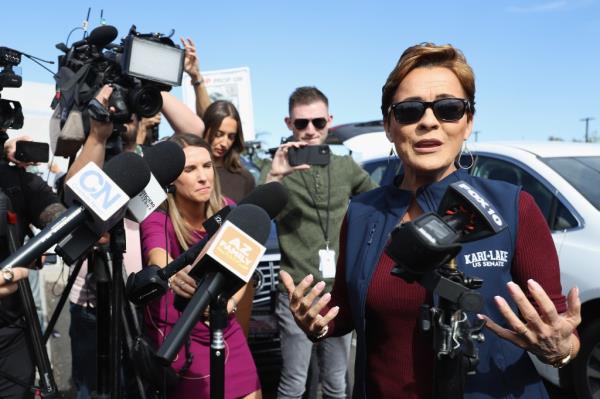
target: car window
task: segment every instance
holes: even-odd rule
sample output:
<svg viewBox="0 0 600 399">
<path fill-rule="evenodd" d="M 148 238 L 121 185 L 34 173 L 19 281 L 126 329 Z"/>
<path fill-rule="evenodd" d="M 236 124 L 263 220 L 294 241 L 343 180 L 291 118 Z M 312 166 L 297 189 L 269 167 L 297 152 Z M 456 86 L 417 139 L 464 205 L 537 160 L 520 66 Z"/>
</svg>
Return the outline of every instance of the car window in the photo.
<svg viewBox="0 0 600 399">
<path fill-rule="evenodd" d="M 384 173 L 387 168 L 388 164 L 387 160 L 376 160 L 378 161 L 373 161 L 363 164 L 363 168 L 368 172 L 371 178 L 375 183 L 380 184 Z"/>
<path fill-rule="evenodd" d="M 394 177 L 398 174 L 400 167 L 400 162 L 398 158 L 394 157 L 395 158 L 381 158 L 376 160 L 368 161 L 362 164 L 363 169 L 367 171 L 374 182 L 381 186 L 381 185 L 392 184 Z"/>
<path fill-rule="evenodd" d="M 531 174 L 519 166 L 506 161 L 484 156 L 478 156 L 477 161 L 472 169 L 472 175 L 480 177 L 504 181 L 520 186 L 527 192 L 532 195 L 547 221 L 551 230 L 561 230 L 576 227 L 578 224 L 576 219 L 558 198 L 541 182 Z"/>
<path fill-rule="evenodd" d="M 592 156 L 587 157 L 571 157 L 549 158 L 542 158 L 542 160 L 564 178 L 588 200 L 596 209 L 600 210 L 600 157 Z"/>
</svg>

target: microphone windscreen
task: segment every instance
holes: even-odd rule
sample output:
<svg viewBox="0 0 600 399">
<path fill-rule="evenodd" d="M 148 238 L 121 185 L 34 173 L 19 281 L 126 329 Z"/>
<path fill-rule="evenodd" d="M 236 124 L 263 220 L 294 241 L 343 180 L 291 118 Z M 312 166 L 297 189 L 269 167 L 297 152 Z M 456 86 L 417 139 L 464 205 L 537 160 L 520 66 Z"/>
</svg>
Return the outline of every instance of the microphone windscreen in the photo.
<svg viewBox="0 0 600 399">
<path fill-rule="evenodd" d="M 87 42 L 100 48 L 104 47 L 108 44 L 115 40 L 118 35 L 118 31 L 115 27 L 108 25 L 104 25 L 97 27 L 91 31 L 89 37 L 87 38 Z"/>
<path fill-rule="evenodd" d="M 277 216 L 287 204 L 288 200 L 288 189 L 279 182 L 270 182 L 257 187 L 238 203 L 239 205 L 246 204 L 254 204 L 265 210 L 271 219 Z"/>
<path fill-rule="evenodd" d="M 227 218 L 227 220 L 235 225 L 259 243 L 264 244 L 269 236 L 270 230 L 270 218 L 263 208 L 252 204 L 242 204 L 232 209 Z"/>
<path fill-rule="evenodd" d="M 131 152 L 125 152 L 115 156 L 105 164 L 104 171 L 109 177 L 113 181 L 126 193 L 128 197 L 133 198 L 146 187 L 150 179 L 151 172 L 145 161 L 139 156 Z"/>
<path fill-rule="evenodd" d="M 147 163 L 152 174 L 162 187 L 165 187 L 172 183 L 183 171 L 185 164 L 185 155 L 183 150 L 179 145 L 174 142 L 168 141 L 164 141 L 150 147 L 144 147 L 143 154 L 143 158 Z"/>
</svg>

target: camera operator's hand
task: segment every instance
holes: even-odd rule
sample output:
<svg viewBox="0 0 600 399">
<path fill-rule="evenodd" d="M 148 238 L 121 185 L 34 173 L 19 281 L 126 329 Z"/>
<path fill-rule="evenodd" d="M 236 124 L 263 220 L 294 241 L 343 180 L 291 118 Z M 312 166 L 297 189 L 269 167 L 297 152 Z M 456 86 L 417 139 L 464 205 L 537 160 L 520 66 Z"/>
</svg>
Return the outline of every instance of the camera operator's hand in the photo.
<svg viewBox="0 0 600 399">
<path fill-rule="evenodd" d="M 314 278 L 312 274 L 308 275 L 295 287 L 292 277 L 286 271 L 280 271 L 280 280 L 288 292 L 289 300 L 289 308 L 292 313 L 297 324 L 310 338 L 317 339 L 323 337 L 327 332 L 327 327 L 330 321 L 334 319 L 340 311 L 338 306 L 331 308 L 323 317 L 320 313 L 331 299 L 331 294 L 327 293 L 319 297 L 325 287 L 325 283 L 321 281 L 315 285 L 308 293 L 305 293 L 312 285 Z"/>
<path fill-rule="evenodd" d="M 28 276 L 28 269 L 19 267 L 15 267 L 8 271 L 4 269 L 4 270 L 0 272 L 1 276 L 0 279 L 0 299 L 4 298 L 16 292 L 18 287 L 18 281 Z"/>
<path fill-rule="evenodd" d="M 305 170 L 310 169 L 310 165 L 306 164 L 291 166 L 288 160 L 288 151 L 290 147 L 300 148 L 306 145 L 306 143 L 300 142 L 289 142 L 280 146 L 275 153 L 272 163 L 271 169 L 266 179 L 266 183 L 274 181 L 281 181 L 284 177 L 297 170 Z"/>
<path fill-rule="evenodd" d="M 90 136 L 102 143 L 106 143 L 113 131 L 113 123 L 111 122 L 100 121 L 90 117 Z M 111 94 L 112 96 L 113 88 L 108 85 L 104 85 L 97 94 L 95 98 L 109 113 L 113 113 L 115 111 L 114 107 L 109 107 L 109 101 Z"/>
<path fill-rule="evenodd" d="M 190 264 L 183 269 L 176 273 L 169 281 L 171 287 L 176 294 L 182 297 L 187 298 L 191 298 L 195 291 L 197 287 L 196 281 L 188 274 L 192 267 Z"/>
<path fill-rule="evenodd" d="M 32 141 L 32 137 L 25 135 L 20 136 L 8 139 L 4 144 L 4 150 L 5 158 L 13 163 L 17 166 L 21 168 L 25 168 L 29 166 L 35 163 L 29 162 L 22 162 L 15 158 L 16 148 L 16 143 L 19 141 Z"/>
<path fill-rule="evenodd" d="M 184 48 L 185 52 L 184 66 L 184 70 L 190 77 L 193 82 L 199 82 L 203 80 L 200 70 L 199 60 L 196 52 L 196 48 L 194 42 L 189 38 L 185 39 L 183 38 L 179 38 Z"/>
<path fill-rule="evenodd" d="M 148 130 L 154 126 L 160 124 L 161 118 L 161 114 L 157 113 L 156 115 L 147 118 L 143 117 L 140 120 L 137 133 L 136 144 L 144 144 L 148 135 Z"/>
</svg>

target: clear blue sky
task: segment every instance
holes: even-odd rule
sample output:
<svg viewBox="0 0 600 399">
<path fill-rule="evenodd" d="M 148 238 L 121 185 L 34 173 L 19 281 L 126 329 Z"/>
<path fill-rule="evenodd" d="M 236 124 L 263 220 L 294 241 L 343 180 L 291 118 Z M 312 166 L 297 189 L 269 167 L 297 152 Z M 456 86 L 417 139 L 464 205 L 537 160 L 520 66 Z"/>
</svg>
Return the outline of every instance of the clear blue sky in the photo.
<svg viewBox="0 0 600 399">
<path fill-rule="evenodd" d="M 287 98 L 294 88 L 301 85 L 316 85 L 330 98 L 330 109 L 336 123 L 346 123 L 380 118 L 380 90 L 387 76 L 405 47 L 421 42 L 450 43 L 462 49 L 475 71 L 477 81 L 475 130 L 480 130 L 479 141 L 511 139 L 546 139 L 551 135 L 570 140 L 584 135 L 583 117 L 595 117 L 590 126 L 590 133 L 600 134 L 600 0 L 422 1 L 236 1 L 61 1 L 45 2 L 22 0 L 2 3 L 3 22 L 0 44 L 54 61 L 59 53 L 53 46 L 65 40 L 69 31 L 84 19 L 88 6 L 92 7 L 91 27 L 98 26 L 101 8 L 108 24 L 115 25 L 123 36 L 133 23 L 142 32 L 156 31 L 165 33 L 174 27 L 177 36 L 189 36 L 196 41 L 203 70 L 248 66 L 251 72 L 256 132 L 270 132 L 269 142 L 276 143 L 282 135 L 289 135 L 282 118 L 287 114 Z M 21 64 L 25 80 L 52 82 L 50 74 L 25 59 Z M 80 31 L 73 35 L 72 40 L 81 39 Z"/>
</svg>

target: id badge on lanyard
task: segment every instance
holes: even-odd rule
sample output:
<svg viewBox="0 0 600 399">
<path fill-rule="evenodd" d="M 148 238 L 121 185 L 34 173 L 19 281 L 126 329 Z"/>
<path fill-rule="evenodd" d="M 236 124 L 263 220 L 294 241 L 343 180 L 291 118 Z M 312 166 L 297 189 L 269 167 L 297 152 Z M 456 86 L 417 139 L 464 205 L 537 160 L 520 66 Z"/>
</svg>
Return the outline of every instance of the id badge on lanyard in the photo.
<svg viewBox="0 0 600 399">
<path fill-rule="evenodd" d="M 319 257 L 319 269 L 321 273 L 323 278 L 334 278 L 336 273 L 335 251 L 329 248 L 328 244 L 326 244 L 326 248 L 318 251 Z"/>
</svg>

